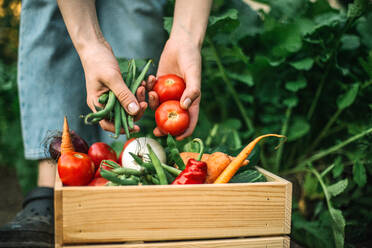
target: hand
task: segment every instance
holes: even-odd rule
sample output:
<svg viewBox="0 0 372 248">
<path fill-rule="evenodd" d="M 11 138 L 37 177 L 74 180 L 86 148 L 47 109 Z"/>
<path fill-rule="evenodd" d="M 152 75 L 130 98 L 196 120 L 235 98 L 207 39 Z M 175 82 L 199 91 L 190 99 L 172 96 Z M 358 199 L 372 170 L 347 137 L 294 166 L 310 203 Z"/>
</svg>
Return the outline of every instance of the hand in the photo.
<svg viewBox="0 0 372 248">
<path fill-rule="evenodd" d="M 103 93 L 112 90 L 120 103 L 130 115 L 134 115 L 136 120 L 140 119 L 147 107 L 147 103 L 145 101 L 145 83 L 139 87 L 136 93 L 138 99 L 133 95 L 124 82 L 121 75 L 119 66 L 110 46 L 106 41 L 99 42 L 101 43 L 91 45 L 86 51 L 79 53 L 83 66 L 86 80 L 87 98 L 87 104 L 92 111 L 96 112 L 95 106 L 101 106 L 98 102 L 98 98 Z M 99 125 L 106 131 L 115 132 L 114 124 L 106 120 L 99 121 Z M 133 131 L 137 132 L 141 129 L 136 125 Z M 120 133 L 124 133 L 123 129 Z"/>
<path fill-rule="evenodd" d="M 175 139 L 181 140 L 191 135 L 195 128 L 198 120 L 199 108 L 201 93 L 200 89 L 201 81 L 201 60 L 200 47 L 190 40 L 186 38 L 176 39 L 178 38 L 170 38 L 167 42 L 161 55 L 157 73 L 157 77 L 167 74 L 175 74 L 185 79 L 186 88 L 180 100 L 181 108 L 188 109 L 190 117 L 190 122 L 189 127 L 185 130 L 186 131 Z M 152 89 L 156 81 L 156 77 L 150 75 L 146 84 L 146 87 L 149 92 L 149 102 L 150 108 L 155 109 L 158 107 L 159 103 L 158 95 Z M 153 132 L 156 137 L 166 135 L 157 128 L 155 128 Z"/>
</svg>

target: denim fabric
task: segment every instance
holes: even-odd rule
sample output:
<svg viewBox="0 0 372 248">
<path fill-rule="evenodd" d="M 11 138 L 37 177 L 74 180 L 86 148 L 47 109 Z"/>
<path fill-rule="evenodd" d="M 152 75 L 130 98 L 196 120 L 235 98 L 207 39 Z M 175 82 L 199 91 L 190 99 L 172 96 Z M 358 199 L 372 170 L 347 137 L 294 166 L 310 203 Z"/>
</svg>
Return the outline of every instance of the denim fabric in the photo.
<svg viewBox="0 0 372 248">
<path fill-rule="evenodd" d="M 91 112 L 86 104 L 85 80 L 82 66 L 78 56 L 73 46 L 55 0 L 24 0 L 22 4 L 18 66 L 18 85 L 20 102 L 23 140 L 26 159 L 42 159 L 46 157 L 43 141 L 50 131 L 62 129 L 63 116 L 67 115 L 70 127 L 90 143 L 98 141 L 112 142 L 107 132 L 102 131 L 99 126 L 86 126 L 78 116 Z M 163 6 L 166 1 L 150 0 L 133 1 L 127 0 L 96 0 L 97 13 L 103 34 L 106 39 L 112 46 L 115 56 L 130 58 L 153 58 L 158 61 L 166 37 L 162 27 Z"/>
</svg>

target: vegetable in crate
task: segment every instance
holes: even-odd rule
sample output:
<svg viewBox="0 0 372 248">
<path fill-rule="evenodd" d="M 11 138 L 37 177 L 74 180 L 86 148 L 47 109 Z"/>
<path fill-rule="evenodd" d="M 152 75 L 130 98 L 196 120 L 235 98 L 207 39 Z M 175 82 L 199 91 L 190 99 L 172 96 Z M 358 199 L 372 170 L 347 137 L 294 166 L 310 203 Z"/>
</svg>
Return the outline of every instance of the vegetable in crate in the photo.
<svg viewBox="0 0 372 248">
<path fill-rule="evenodd" d="M 169 100 L 175 100 L 179 101 L 186 87 L 184 80 L 180 77 L 176 75 L 172 74 L 168 74 L 159 77 L 156 82 L 153 89 L 157 94 L 159 98 L 159 102 L 162 103 Z"/>
<path fill-rule="evenodd" d="M 100 177 L 96 178 L 95 178 L 87 185 L 90 186 L 105 186 L 109 181 L 107 179 Z"/>
<path fill-rule="evenodd" d="M 58 172 L 61 180 L 64 185 L 73 186 L 77 186 L 86 185 L 90 182 L 93 177 L 95 169 L 94 163 L 87 154 L 76 152 L 74 150 L 72 143 L 68 125 L 67 119 L 65 116 L 62 136 L 61 149 L 61 155 L 58 161 Z"/>
<path fill-rule="evenodd" d="M 158 127 L 162 132 L 166 134 L 170 134 L 173 136 L 177 136 L 185 132 L 189 125 L 190 120 L 188 111 L 181 108 L 179 101 L 174 100 L 170 100 L 163 103 L 156 109 L 155 116 L 155 120 Z"/>
<path fill-rule="evenodd" d="M 49 153 L 52 159 L 53 159 L 57 162 L 61 154 L 61 147 L 62 137 L 60 132 L 57 132 L 57 134 L 47 138 L 45 145 L 48 146 Z M 86 141 L 77 134 L 72 130 L 70 130 L 70 134 L 72 141 L 73 146 L 75 151 L 87 154 L 88 152 L 89 147 Z"/>
<path fill-rule="evenodd" d="M 110 146 L 103 142 L 97 142 L 93 144 L 92 144 L 88 152 L 89 157 L 91 158 L 95 165 L 96 171 L 99 167 L 99 164 L 100 166 L 102 160 L 110 160 L 117 161 L 117 157 L 116 153 Z"/>
<path fill-rule="evenodd" d="M 194 139 L 194 141 L 199 143 L 200 147 L 200 153 L 197 159 L 189 159 L 184 170 L 181 173 L 173 182 L 172 184 L 174 185 L 185 184 L 202 184 L 204 183 L 207 176 L 207 165 L 205 162 L 201 161 L 204 151 L 204 145 L 201 139 Z"/>
<path fill-rule="evenodd" d="M 244 165 L 244 162 L 252 151 L 255 146 L 260 140 L 264 138 L 273 136 L 274 137 L 284 138 L 286 137 L 282 135 L 272 134 L 265 134 L 267 135 L 263 135 L 256 138 L 252 141 L 239 153 L 237 157 L 232 160 L 230 164 L 226 167 L 214 183 L 228 183 L 232 177 L 236 174 L 240 167 Z"/>
<path fill-rule="evenodd" d="M 157 143 L 155 139 L 144 137 L 140 137 L 129 143 L 123 152 L 122 159 L 121 163 L 123 167 L 136 169 L 140 168 L 140 165 L 138 164 L 130 153 L 132 153 L 138 156 L 141 160 L 145 162 L 149 162 L 150 161 L 149 152 L 147 145 L 151 145 L 156 155 L 160 161 L 162 163 L 166 163 L 166 155 L 165 151 L 158 141 Z"/>
</svg>

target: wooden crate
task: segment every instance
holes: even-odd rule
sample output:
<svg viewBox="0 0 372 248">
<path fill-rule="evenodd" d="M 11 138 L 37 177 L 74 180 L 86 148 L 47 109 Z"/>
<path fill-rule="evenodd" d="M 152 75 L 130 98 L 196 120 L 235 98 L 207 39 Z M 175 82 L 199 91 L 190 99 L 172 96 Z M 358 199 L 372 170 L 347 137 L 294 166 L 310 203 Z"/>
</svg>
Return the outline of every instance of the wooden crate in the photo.
<svg viewBox="0 0 372 248">
<path fill-rule="evenodd" d="M 261 183 L 215 184 L 191 185 L 118 186 L 106 187 L 63 187 L 57 172 L 55 188 L 55 247 L 95 248 L 180 247 L 289 247 L 289 238 L 285 235 L 290 233 L 292 188 L 291 183 L 265 170 L 258 168 L 267 178 L 269 182 Z M 144 240 L 142 244 L 137 243 Z"/>
</svg>

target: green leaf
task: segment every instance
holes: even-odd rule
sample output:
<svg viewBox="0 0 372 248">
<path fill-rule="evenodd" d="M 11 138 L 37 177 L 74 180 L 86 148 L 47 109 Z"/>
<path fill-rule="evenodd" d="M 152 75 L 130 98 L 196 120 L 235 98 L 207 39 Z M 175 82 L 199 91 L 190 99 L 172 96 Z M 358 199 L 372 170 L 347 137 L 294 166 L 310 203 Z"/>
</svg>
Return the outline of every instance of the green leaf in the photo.
<svg viewBox="0 0 372 248">
<path fill-rule="evenodd" d="M 228 75 L 229 77 L 234 79 L 247 85 L 251 87 L 252 86 L 254 85 L 253 78 L 249 71 L 246 71 L 240 74 L 232 72 L 228 72 Z"/>
<path fill-rule="evenodd" d="M 228 182 L 231 183 L 248 183 L 261 182 L 265 182 L 267 181 L 264 175 L 258 171 L 256 170 L 249 169 L 237 174 Z"/>
<path fill-rule="evenodd" d="M 306 196 L 310 197 L 317 192 L 318 182 L 318 181 L 314 175 L 310 173 L 307 173 L 305 177 L 304 183 L 303 186 Z"/>
<path fill-rule="evenodd" d="M 169 33 L 167 34 L 170 34 L 173 22 L 173 17 L 164 17 L 163 20 L 163 25 L 164 29 Z"/>
<path fill-rule="evenodd" d="M 241 93 L 240 95 L 239 93 L 239 98 L 243 101 L 249 103 L 253 103 L 254 101 L 254 97 L 252 95 L 248 94 Z"/>
<path fill-rule="evenodd" d="M 334 223 L 334 225 L 332 225 L 332 229 L 334 237 L 335 243 L 335 247 L 338 248 L 342 248 L 344 247 L 345 231 L 345 220 L 342 214 L 342 211 L 334 208 L 333 207 L 329 209 L 330 214 Z"/>
<path fill-rule="evenodd" d="M 117 58 L 117 59 L 119 65 L 120 71 L 122 74 L 126 74 L 128 71 L 129 60 L 124 58 Z"/>
<path fill-rule="evenodd" d="M 344 164 L 342 163 L 342 159 L 339 155 L 339 157 L 337 157 L 334 163 L 335 163 L 335 166 L 332 171 L 333 177 L 334 178 L 335 178 L 339 177 L 342 173 L 344 169 Z"/>
<path fill-rule="evenodd" d="M 298 102 L 298 98 L 296 97 L 291 97 L 287 99 L 286 98 L 283 102 L 285 106 L 286 105 L 288 107 L 293 107 L 297 106 Z"/>
<path fill-rule="evenodd" d="M 310 127 L 311 127 L 307 120 L 304 118 L 295 118 L 293 122 L 293 124 L 292 122 L 288 131 L 288 142 L 297 140 L 305 135 L 310 131 Z"/>
<path fill-rule="evenodd" d="M 327 187 L 327 189 L 330 195 L 334 197 L 340 194 L 347 188 L 348 184 L 348 179 L 343 179 L 345 180 L 338 181 L 338 182 Z"/>
<path fill-rule="evenodd" d="M 358 93 L 359 87 L 359 83 L 354 83 L 356 84 L 352 84 L 349 90 L 344 94 L 340 96 L 337 100 L 337 105 L 339 109 L 344 109 L 352 105 L 355 100 Z"/>
<path fill-rule="evenodd" d="M 347 14 L 348 18 L 357 18 L 361 16 L 364 12 L 365 11 L 368 4 L 368 0 L 355 0 L 354 2 L 348 5 L 348 10 Z"/>
<path fill-rule="evenodd" d="M 235 130 L 239 130 L 241 128 L 242 124 L 240 120 L 238 119 L 234 119 L 232 118 L 227 120 L 221 124 L 222 127 Z"/>
<path fill-rule="evenodd" d="M 363 187 L 367 182 L 367 179 L 366 170 L 363 164 L 358 161 L 355 161 L 353 168 L 353 181 L 357 183 L 359 187 Z"/>
<path fill-rule="evenodd" d="M 360 39 L 359 37 L 355 35 L 350 35 L 346 34 L 341 37 L 341 45 L 342 43 L 341 49 L 346 50 L 352 50 L 357 49 L 360 45 Z"/>
<path fill-rule="evenodd" d="M 226 19 L 230 19 L 237 20 L 238 18 L 238 11 L 235 9 L 229 9 L 224 13 L 219 16 L 210 16 L 209 19 L 209 24 L 210 26 L 214 25 L 219 22 Z"/>
<path fill-rule="evenodd" d="M 294 62 L 290 62 L 290 65 L 294 67 L 295 69 L 300 70 L 305 70 L 307 71 L 311 69 L 314 63 L 314 59 L 310 58 L 305 58 Z"/>
<path fill-rule="evenodd" d="M 298 80 L 294 81 L 292 81 L 286 82 L 285 87 L 288 90 L 292 92 L 296 92 L 300 90 L 301 89 L 305 88 L 307 85 L 306 79 L 304 77 L 300 77 Z"/>
</svg>

